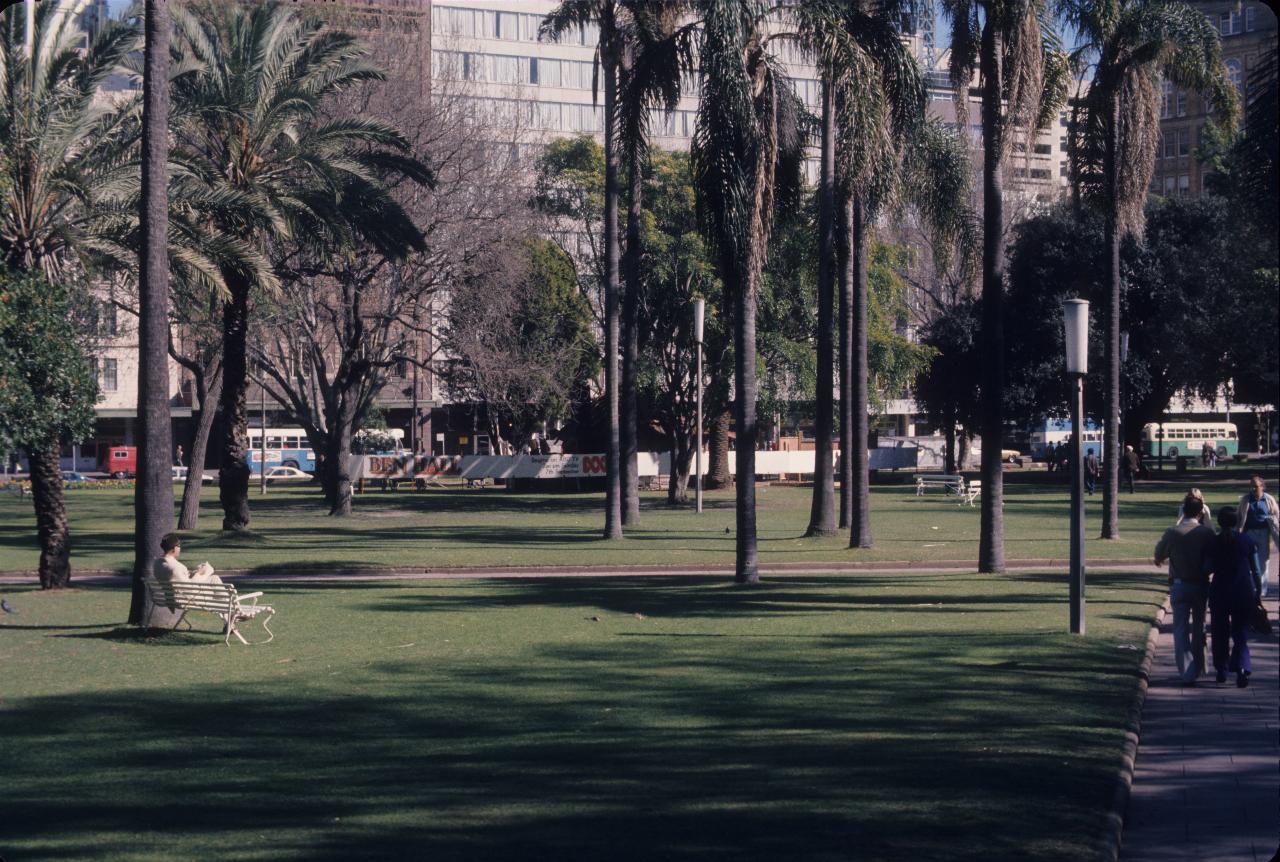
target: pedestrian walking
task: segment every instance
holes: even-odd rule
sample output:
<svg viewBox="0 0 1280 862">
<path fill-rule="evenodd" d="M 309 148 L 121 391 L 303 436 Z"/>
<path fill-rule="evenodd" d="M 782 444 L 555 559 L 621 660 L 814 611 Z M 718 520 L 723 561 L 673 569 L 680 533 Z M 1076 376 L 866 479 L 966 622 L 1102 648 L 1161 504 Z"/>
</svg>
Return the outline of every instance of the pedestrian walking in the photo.
<svg viewBox="0 0 1280 862">
<path fill-rule="evenodd" d="M 1088 448 L 1084 461 L 1084 476 L 1085 486 L 1088 494 L 1092 495 L 1095 490 L 1097 478 L 1100 472 L 1098 459 L 1094 453 L 1094 449 Z"/>
<path fill-rule="evenodd" d="M 1218 520 L 1221 531 L 1211 545 L 1207 558 L 1211 577 L 1209 599 L 1212 621 L 1212 650 L 1217 682 L 1225 682 L 1230 671 L 1237 674 L 1236 683 L 1239 688 L 1247 687 L 1252 669 L 1247 639 L 1247 628 L 1258 599 L 1257 583 L 1259 563 L 1255 544 L 1251 538 L 1238 530 L 1237 511 L 1229 506 L 1219 509 Z"/>
<path fill-rule="evenodd" d="M 1201 523 L 1200 517 L 1203 513 L 1203 501 L 1189 494 L 1183 499 L 1182 510 L 1185 514 L 1175 526 L 1167 528 L 1155 548 L 1153 562 L 1157 567 L 1169 563 L 1169 587 L 1173 618 L 1173 636 L 1177 668 L 1184 684 L 1193 686 L 1205 667 L 1205 612 L 1209 586 L 1206 558 L 1217 537 L 1213 530 Z"/>
<path fill-rule="evenodd" d="M 1141 469 L 1141 461 L 1140 457 L 1132 445 L 1126 445 L 1122 463 L 1123 471 L 1127 479 L 1129 493 L 1134 493 L 1134 481 Z"/>
<path fill-rule="evenodd" d="M 1252 539 L 1256 546 L 1260 565 L 1258 589 L 1261 596 L 1266 596 L 1268 589 L 1268 571 L 1271 544 L 1280 545 L 1280 509 L 1275 498 L 1265 492 L 1265 484 L 1261 476 L 1255 475 L 1250 478 L 1250 491 L 1241 497 L 1236 515 L 1241 531 Z"/>
<path fill-rule="evenodd" d="M 176 447 L 174 459 L 174 465 L 179 467 L 184 466 L 183 454 L 184 455 L 182 444 L 178 444 Z"/>
<path fill-rule="evenodd" d="M 1197 522 L 1206 526 L 1210 526 L 1210 513 L 1201 490 L 1197 488 L 1192 488 L 1187 494 L 1180 505 L 1177 519 L 1174 524 L 1180 523 L 1188 517 L 1187 508 L 1187 501 L 1193 498 L 1199 501 L 1200 505 L 1200 514 L 1196 518 Z"/>
</svg>

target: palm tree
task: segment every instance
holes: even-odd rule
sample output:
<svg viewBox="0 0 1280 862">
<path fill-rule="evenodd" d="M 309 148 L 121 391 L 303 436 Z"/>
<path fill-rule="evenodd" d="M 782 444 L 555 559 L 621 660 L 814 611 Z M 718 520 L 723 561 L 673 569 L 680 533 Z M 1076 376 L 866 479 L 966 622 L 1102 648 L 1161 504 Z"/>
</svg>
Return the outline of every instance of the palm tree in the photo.
<svg viewBox="0 0 1280 862">
<path fill-rule="evenodd" d="M 1072 145 L 1073 177 L 1079 190 L 1103 210 L 1108 264 L 1105 357 L 1107 380 L 1104 423 L 1104 465 L 1102 539 L 1118 539 L 1118 500 L 1121 447 L 1119 419 L 1120 403 L 1120 348 L 1122 280 L 1120 265 L 1120 247 L 1125 236 L 1142 234 L 1143 209 L 1159 139 L 1159 112 L 1162 78 L 1179 87 L 1205 92 L 1218 117 L 1233 123 L 1237 109 L 1236 93 L 1225 75 L 1218 31 L 1201 11 L 1175 0 L 1058 0 L 1062 15 L 1083 37 L 1076 56 L 1096 58 L 1093 78 L 1085 102 L 1086 121 L 1073 123 Z"/>
<path fill-rule="evenodd" d="M 938 250 L 945 251 L 967 223 L 968 172 L 954 137 L 924 119 L 926 94 L 920 69 L 900 41 L 896 25 L 904 9 L 902 4 L 878 2 L 833 3 L 828 0 L 812 0 L 793 11 L 802 42 L 816 58 L 824 81 L 822 177 L 819 186 L 820 254 L 827 269 L 819 279 L 818 394 L 818 463 L 809 534 L 824 533 L 822 516 L 831 508 L 831 463 L 822 453 L 829 449 L 831 408 L 831 358 L 830 313 L 832 281 L 839 281 L 840 430 L 842 452 L 840 526 L 850 528 L 850 547 L 870 547 L 868 436 L 868 230 L 877 213 L 896 200 L 915 205 L 932 231 Z M 825 186 L 831 199 L 822 200 Z"/>
<path fill-rule="evenodd" d="M 818 253 L 815 421 L 815 467 L 810 519 L 805 536 L 830 536 L 837 531 L 834 488 L 833 439 L 834 389 L 833 320 L 837 274 L 836 225 L 836 91 L 847 84 L 846 77 L 850 71 L 840 8 L 830 0 L 809 0 L 791 9 L 799 43 L 816 59 L 822 83 L 821 97 L 819 178 L 816 192 L 818 207 Z M 847 483 L 842 483 L 842 503 L 848 492 Z M 848 449 L 843 449 L 844 465 L 848 465 Z M 842 505 L 841 520 L 843 525 L 845 509 Z"/>
<path fill-rule="evenodd" d="M 387 124 L 368 118 L 325 119 L 321 110 L 326 98 L 348 87 L 385 79 L 383 71 L 366 59 L 368 51 L 350 34 L 326 28 L 320 21 L 298 18 L 289 7 L 272 2 L 247 9 L 239 4 L 207 4 L 197 16 L 191 9 L 174 9 L 177 59 L 200 66 L 200 72 L 174 81 L 172 122 L 174 191 L 200 208 L 214 228 L 238 242 L 258 266 L 224 264 L 221 269 L 226 291 L 222 307 L 223 379 L 219 406 L 227 429 L 219 478 L 224 530 L 245 531 L 249 526 L 246 414 L 247 366 L 246 353 L 251 295 L 257 290 L 276 287 L 263 262 L 269 244 L 298 235 L 333 250 L 363 243 L 392 260 L 424 247 L 420 233 L 387 189 L 386 178 L 395 173 L 425 184 L 429 171 L 409 155 L 407 139 Z"/>
<path fill-rule="evenodd" d="M 681 74 L 692 66 L 693 24 L 680 25 L 679 17 L 688 4 L 686 0 L 632 0 L 626 4 L 628 14 L 619 66 L 618 135 L 628 175 L 628 206 L 625 248 L 621 260 L 623 283 L 620 323 L 621 339 L 620 450 L 621 517 L 623 525 L 637 525 L 640 519 L 637 459 L 638 416 L 636 396 L 639 347 L 638 316 L 640 307 L 644 171 L 647 158 L 650 121 L 656 109 L 673 110 L 681 99 Z"/>
<path fill-rule="evenodd" d="M 984 573 L 1004 572 L 1003 478 L 1000 454 L 1004 425 L 1004 251 L 1003 176 L 1004 160 L 1017 133 L 1029 136 L 1046 124 L 1066 98 L 1067 60 L 1044 17 L 1044 0 L 944 0 L 942 8 L 953 24 L 949 75 L 956 90 L 956 109 L 962 125 L 967 127 L 969 89 L 976 71 L 981 89 L 981 116 L 983 160 L 982 340 L 985 358 L 981 390 L 982 438 L 981 470 L 982 492 L 978 569 Z"/>
<path fill-rule="evenodd" d="M 80 281 L 101 264 L 126 265 L 130 215 L 120 201 L 135 189 L 128 172 L 137 138 L 136 99 L 114 107 L 95 99 L 109 74 L 124 71 L 126 59 L 139 45 L 138 30 L 124 26 L 108 26 L 82 51 L 76 0 L 47 0 L 35 9 L 33 32 L 27 33 L 22 7 L 12 5 L 0 15 L 0 268 L 42 276 L 59 285 Z M 31 451 L 33 503 L 40 529 L 42 585 L 63 586 L 70 580 L 69 541 L 59 461 L 58 444 L 43 452 Z"/>
<path fill-rule="evenodd" d="M 781 70 L 766 50 L 768 37 L 763 30 L 766 9 L 760 0 L 700 0 L 704 36 L 699 50 L 701 93 L 692 157 L 700 218 L 725 289 L 732 301 L 734 333 L 737 525 L 735 579 L 739 584 L 759 581 L 754 481 L 757 432 L 756 311 L 758 290 L 773 225 L 775 205 L 792 199 L 799 184 L 800 149 L 796 123 L 799 108 Z"/>
<path fill-rule="evenodd" d="M 149 573 L 160 551 L 160 540 L 173 526 L 173 484 L 171 472 L 172 423 L 169 406 L 168 352 L 169 342 L 168 251 L 168 207 L 167 184 L 170 20 L 167 0 L 146 0 L 144 17 L 145 39 L 143 89 L 140 222 L 141 232 L 139 302 L 139 332 L 138 413 L 142 423 L 135 494 L 135 554 L 129 623 L 142 623 L 146 598 L 143 578 Z"/>
<path fill-rule="evenodd" d="M 563 0 L 544 19 L 539 31 L 544 39 L 557 38 L 572 28 L 584 28 L 593 23 L 598 26 L 599 36 L 595 61 L 603 79 L 604 146 L 605 166 L 604 211 L 604 316 L 605 344 L 604 353 L 605 385 L 609 429 L 606 456 L 606 503 L 604 538 L 622 539 L 620 427 L 618 374 L 619 320 L 619 278 L 620 256 L 618 237 L 618 167 L 616 107 L 619 64 L 624 48 L 621 19 L 624 14 L 620 0 Z"/>
</svg>

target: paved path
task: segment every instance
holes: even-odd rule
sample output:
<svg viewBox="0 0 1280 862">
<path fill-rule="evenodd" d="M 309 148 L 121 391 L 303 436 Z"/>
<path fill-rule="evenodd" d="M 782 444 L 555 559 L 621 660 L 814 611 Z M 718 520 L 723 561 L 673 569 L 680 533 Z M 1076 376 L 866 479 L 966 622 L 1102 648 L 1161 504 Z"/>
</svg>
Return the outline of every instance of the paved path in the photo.
<svg viewBox="0 0 1280 862">
<path fill-rule="evenodd" d="M 1213 669 L 1192 688 L 1179 684 L 1172 646 L 1172 626 L 1167 620 L 1160 634 L 1150 674 L 1150 684 L 1143 712 L 1135 775 L 1123 833 L 1120 859 L 1124 862 L 1235 862 L 1269 862 L 1280 844 L 1280 632 L 1250 640 L 1253 670 L 1248 689 L 1237 689 L 1233 673 L 1225 684 L 1214 683 Z M 1273 571 L 1267 606 L 1273 623 L 1277 618 L 1277 590 Z"/>
<path fill-rule="evenodd" d="M 287 569 L 273 565 L 262 570 L 219 570 L 223 578 L 302 582 L 323 581 L 396 581 L 491 578 L 635 577 L 713 577 L 733 575 L 733 565 L 674 564 L 591 566 L 514 566 L 415 568 L 393 567 L 344 570 L 322 568 L 309 570 L 305 565 Z M 976 571 L 976 564 L 971 561 L 942 560 L 938 561 L 868 561 L 791 563 L 773 563 L 760 566 L 762 576 L 787 573 L 814 574 Z M 1045 558 L 1009 561 L 1007 570 L 1044 572 L 1068 570 L 1068 561 Z M 1150 566 L 1149 559 L 1119 558 L 1088 560 L 1089 571 L 1124 570 Z M 125 576 L 98 570 L 73 570 L 73 582 L 79 584 L 125 583 Z M 31 585 L 35 580 L 34 572 L 0 572 L 0 585 Z"/>
</svg>

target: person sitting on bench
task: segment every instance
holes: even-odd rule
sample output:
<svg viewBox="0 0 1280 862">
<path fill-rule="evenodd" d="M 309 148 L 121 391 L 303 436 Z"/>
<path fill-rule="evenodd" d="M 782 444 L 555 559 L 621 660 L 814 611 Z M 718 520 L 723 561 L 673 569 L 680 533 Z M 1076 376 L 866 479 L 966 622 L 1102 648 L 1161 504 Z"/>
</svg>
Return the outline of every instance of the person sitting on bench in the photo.
<svg viewBox="0 0 1280 862">
<path fill-rule="evenodd" d="M 181 550 L 181 539 L 177 533 L 169 533 L 162 537 L 160 544 L 164 555 L 154 563 L 153 574 L 158 582 L 163 583 L 190 581 L 201 583 L 222 584 L 221 578 L 215 574 L 213 569 L 207 562 L 200 565 L 194 573 L 178 560 Z"/>
</svg>

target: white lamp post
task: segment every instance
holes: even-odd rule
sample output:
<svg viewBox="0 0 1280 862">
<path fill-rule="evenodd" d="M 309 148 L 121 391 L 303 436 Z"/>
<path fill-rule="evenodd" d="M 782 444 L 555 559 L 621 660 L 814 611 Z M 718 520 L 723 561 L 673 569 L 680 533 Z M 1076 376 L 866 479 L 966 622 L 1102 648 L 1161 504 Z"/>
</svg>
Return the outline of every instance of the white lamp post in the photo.
<svg viewBox="0 0 1280 862">
<path fill-rule="evenodd" d="M 695 465 L 695 494 L 696 512 L 701 513 L 703 509 L 702 451 L 703 443 L 702 433 L 703 423 L 702 409 L 703 387 L 703 343 L 705 312 L 705 299 L 698 298 L 693 301 L 693 332 L 696 348 L 696 418 L 695 422 L 696 434 Z"/>
<path fill-rule="evenodd" d="M 1089 304 L 1086 300 L 1073 299 L 1064 302 L 1064 314 L 1066 353 L 1066 370 L 1071 380 L 1071 411 L 1073 435 L 1070 535 L 1070 633 L 1083 635 L 1085 631 L 1084 511 L 1083 504 L 1084 467 L 1083 462 L 1083 379 L 1087 373 Z"/>
</svg>

